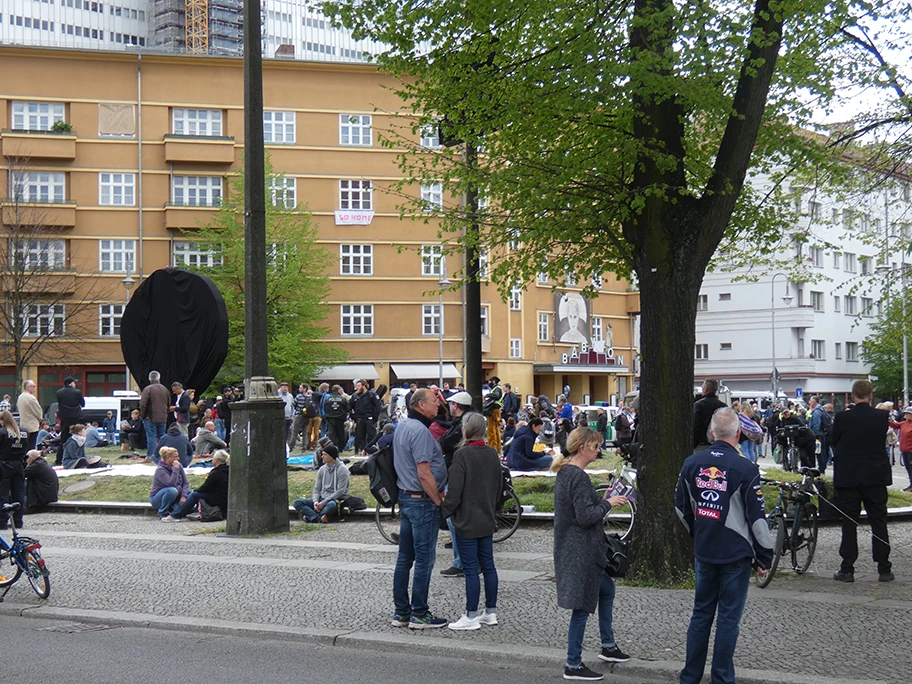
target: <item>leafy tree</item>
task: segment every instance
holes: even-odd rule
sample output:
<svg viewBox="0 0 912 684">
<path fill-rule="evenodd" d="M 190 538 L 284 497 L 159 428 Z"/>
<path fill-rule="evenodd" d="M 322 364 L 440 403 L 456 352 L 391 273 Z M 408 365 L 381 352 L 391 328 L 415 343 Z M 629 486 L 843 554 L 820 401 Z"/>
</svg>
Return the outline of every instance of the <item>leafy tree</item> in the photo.
<svg viewBox="0 0 912 684">
<path fill-rule="evenodd" d="M 321 324 L 330 312 L 325 302 L 330 292 L 329 278 L 323 272 L 330 258 L 327 252 L 315 244 L 319 233 L 305 208 L 287 206 L 282 184 L 283 175 L 274 173 L 267 162 L 266 175 L 267 199 L 267 290 L 269 369 L 274 377 L 292 382 L 312 378 L 323 368 L 346 362 L 347 352 L 322 341 L 329 330 Z M 229 194 L 222 202 L 220 211 L 209 224 L 199 228 L 192 239 L 218 246 L 216 264 L 188 267 L 206 275 L 214 281 L 224 297 L 229 317 L 229 351 L 224 365 L 211 388 L 218 390 L 225 381 L 235 382 L 244 374 L 244 173 L 240 172 L 229 179 Z"/>
<path fill-rule="evenodd" d="M 905 305 L 899 296 L 887 300 L 883 315 L 871 325 L 871 333 L 863 342 L 861 352 L 862 361 L 870 366 L 870 375 L 877 378 L 873 383 L 876 396 L 885 399 L 891 399 L 900 407 L 903 391 L 903 364 L 902 360 L 903 336 L 912 334 L 912 307 L 908 301 Z"/>
<path fill-rule="evenodd" d="M 487 202 L 479 218 L 471 207 L 447 207 L 440 218 L 451 239 L 492 250 L 488 272 L 503 292 L 545 270 L 553 279 L 611 272 L 634 278 L 640 290 L 642 326 L 640 517 L 634 543 L 635 571 L 641 576 L 674 583 L 690 571 L 690 543 L 672 508 L 672 495 L 682 461 L 689 454 L 696 306 L 703 275 L 720 242 L 753 239 L 758 254 L 781 242 L 790 212 L 744 184 L 748 174 L 768 174 L 776 187 L 785 173 L 832 163 L 825 137 L 805 134 L 815 112 L 856 76 L 869 74 L 870 56 L 842 30 L 905 10 L 905 3 L 852 0 L 754 0 L 750 2 L 643 0 L 597 2 L 528 0 L 438 0 L 421 4 L 403 0 L 336 0 L 323 6 L 360 37 L 378 40 L 388 47 L 378 58 L 380 69 L 399 78 L 398 91 L 415 124 L 387 134 L 390 146 L 424 126 L 439 125 L 441 137 L 466 143 L 429 154 L 406 151 L 399 161 L 410 183 L 440 181 L 457 198 L 480 188 Z M 465 229 L 478 219 L 479 232 Z"/>
</svg>

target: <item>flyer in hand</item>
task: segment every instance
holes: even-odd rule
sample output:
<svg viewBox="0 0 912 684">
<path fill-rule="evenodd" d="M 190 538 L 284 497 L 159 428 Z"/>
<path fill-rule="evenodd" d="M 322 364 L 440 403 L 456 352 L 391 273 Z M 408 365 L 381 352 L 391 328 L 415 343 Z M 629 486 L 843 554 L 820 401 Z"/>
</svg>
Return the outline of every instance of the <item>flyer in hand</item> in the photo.
<svg viewBox="0 0 912 684">
<path fill-rule="evenodd" d="M 637 499 L 637 493 L 634 487 L 622 479 L 617 479 L 611 489 L 608 498 L 615 496 L 624 496 L 630 501 L 636 503 Z"/>
</svg>

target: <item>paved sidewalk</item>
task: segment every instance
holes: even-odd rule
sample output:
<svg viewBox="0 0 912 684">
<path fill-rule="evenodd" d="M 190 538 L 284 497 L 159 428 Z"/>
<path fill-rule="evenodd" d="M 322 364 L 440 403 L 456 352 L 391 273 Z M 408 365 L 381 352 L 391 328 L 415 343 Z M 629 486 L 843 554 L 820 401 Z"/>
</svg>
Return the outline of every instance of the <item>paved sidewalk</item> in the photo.
<svg viewBox="0 0 912 684">
<path fill-rule="evenodd" d="M 362 648 L 429 650 L 521 669 L 524 662 L 553 663 L 558 677 L 563 657 L 568 613 L 556 607 L 551 556 L 551 528 L 523 528 L 511 539 L 494 547 L 500 576 L 499 627 L 466 633 L 438 630 L 416 633 L 390 627 L 392 575 L 397 548 L 384 543 L 371 522 L 348 522 L 299 534 L 261 539 L 236 539 L 196 533 L 212 527 L 197 523 L 165 524 L 147 517 L 58 514 L 28 516 L 28 532 L 42 541 L 53 587 L 50 601 L 40 602 L 23 582 L 14 587 L 0 611 L 45 614 L 65 620 L 118 622 L 230 633 L 240 631 L 310 639 Z M 766 591 L 751 587 L 736 659 L 740 682 L 907 683 L 912 661 L 904 636 L 912 631 L 912 522 L 890 524 L 897 582 L 878 584 L 872 562 L 862 555 L 855 584 L 845 585 L 828 579 L 838 566 L 838 527 L 821 527 L 820 542 L 811 574 L 779 573 Z M 693 592 L 621 586 L 616 600 L 615 625 L 619 643 L 635 660 L 614 670 L 620 674 L 672 681 L 682 662 Z M 454 620 L 464 608 L 464 581 L 439 577 L 452 555 L 441 543 L 447 535 L 442 533 L 431 591 L 432 610 Z M 592 619 L 585 645 L 591 662 L 597 642 L 597 621 Z M 860 535 L 860 548 L 870 548 Z"/>
</svg>

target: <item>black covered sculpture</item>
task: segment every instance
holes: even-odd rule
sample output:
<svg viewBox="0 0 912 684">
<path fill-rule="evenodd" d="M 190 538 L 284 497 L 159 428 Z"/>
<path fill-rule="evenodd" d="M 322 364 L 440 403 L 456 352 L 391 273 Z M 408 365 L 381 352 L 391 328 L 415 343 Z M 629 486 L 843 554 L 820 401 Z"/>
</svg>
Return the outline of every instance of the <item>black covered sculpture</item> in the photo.
<svg viewBox="0 0 912 684">
<path fill-rule="evenodd" d="M 184 388 L 195 388 L 201 394 L 217 375 L 227 355 L 228 343 L 228 316 L 224 301 L 217 287 L 208 277 L 177 268 L 171 267 L 155 271 L 140 285 L 126 307 L 121 324 L 121 346 L 126 364 L 142 389 L 147 385 L 149 372 L 155 370 L 160 371 L 162 384 L 168 387 L 175 381 L 182 383 Z"/>
</svg>

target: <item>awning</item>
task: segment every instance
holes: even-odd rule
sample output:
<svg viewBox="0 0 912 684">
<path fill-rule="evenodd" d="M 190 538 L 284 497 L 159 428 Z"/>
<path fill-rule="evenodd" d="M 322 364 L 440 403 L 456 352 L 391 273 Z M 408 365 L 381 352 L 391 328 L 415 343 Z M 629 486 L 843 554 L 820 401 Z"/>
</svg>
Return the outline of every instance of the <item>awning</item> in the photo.
<svg viewBox="0 0 912 684">
<path fill-rule="evenodd" d="M 373 364 L 344 364 L 346 365 L 333 366 L 325 369 L 313 379 L 324 381 L 352 381 L 356 379 L 374 380 L 379 379 L 378 375 Z"/>
<path fill-rule="evenodd" d="M 549 364 L 536 364 L 532 367 L 534 373 L 584 374 L 612 374 L 625 375 L 631 372 L 628 367 L 616 365 L 599 365 L 569 364 L 563 365 L 557 364 L 553 365 Z"/>
<path fill-rule="evenodd" d="M 391 364 L 391 369 L 399 380 L 424 380 L 428 379 L 439 378 L 440 372 L 440 365 L 436 363 L 430 364 Z M 444 362 L 443 367 L 443 378 L 449 380 L 460 378 L 461 375 L 454 364 Z"/>
</svg>

